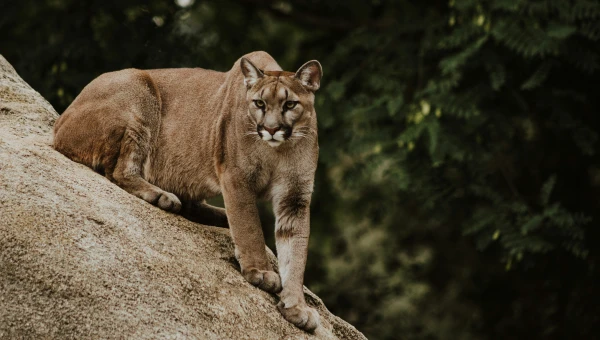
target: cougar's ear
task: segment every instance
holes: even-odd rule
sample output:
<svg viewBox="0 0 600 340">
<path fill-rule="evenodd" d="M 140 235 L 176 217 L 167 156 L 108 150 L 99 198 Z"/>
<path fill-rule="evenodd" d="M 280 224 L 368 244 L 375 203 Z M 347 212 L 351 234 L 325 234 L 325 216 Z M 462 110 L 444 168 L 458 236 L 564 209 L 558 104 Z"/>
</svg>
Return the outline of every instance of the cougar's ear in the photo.
<svg viewBox="0 0 600 340">
<path fill-rule="evenodd" d="M 323 75 L 321 64 L 316 60 L 311 60 L 300 67 L 295 76 L 304 86 L 304 87 L 313 92 L 318 90 L 320 86 L 320 81 Z"/>
<path fill-rule="evenodd" d="M 244 83 L 249 90 L 258 80 L 264 76 L 263 72 L 259 69 L 246 58 L 242 58 L 240 63 L 242 72 L 244 76 Z"/>
</svg>

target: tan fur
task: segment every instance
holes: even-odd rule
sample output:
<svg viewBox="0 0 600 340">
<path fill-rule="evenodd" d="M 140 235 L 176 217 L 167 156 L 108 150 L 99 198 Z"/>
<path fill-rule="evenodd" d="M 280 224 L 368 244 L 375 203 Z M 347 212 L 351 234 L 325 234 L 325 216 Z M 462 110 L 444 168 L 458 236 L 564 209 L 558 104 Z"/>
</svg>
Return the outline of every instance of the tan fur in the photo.
<svg viewBox="0 0 600 340">
<path fill-rule="evenodd" d="M 229 72 L 224 73 L 201 69 L 122 70 L 101 75 L 87 86 L 57 121 L 54 130 L 54 148 L 67 156 L 96 170 L 127 191 L 163 209 L 174 212 L 181 211 L 184 216 L 202 223 L 230 227 L 243 276 L 251 283 L 267 291 L 280 294 L 281 299 L 278 308 L 286 319 L 301 328 L 312 332 L 319 324 L 318 314 L 306 305 L 302 289 L 309 233 L 309 209 L 318 154 L 316 113 L 314 109 L 314 92 L 318 89 L 322 71 L 317 61 L 306 63 L 297 73 L 283 72 L 273 58 L 264 52 L 254 52 L 237 61 Z M 272 199 L 276 218 L 276 238 L 281 276 L 273 271 L 267 259 L 256 203 L 259 198 Z M 222 193 L 227 211 L 206 204 L 205 199 Z M 283 112 L 287 100 L 297 102 L 293 108 Z"/>
</svg>

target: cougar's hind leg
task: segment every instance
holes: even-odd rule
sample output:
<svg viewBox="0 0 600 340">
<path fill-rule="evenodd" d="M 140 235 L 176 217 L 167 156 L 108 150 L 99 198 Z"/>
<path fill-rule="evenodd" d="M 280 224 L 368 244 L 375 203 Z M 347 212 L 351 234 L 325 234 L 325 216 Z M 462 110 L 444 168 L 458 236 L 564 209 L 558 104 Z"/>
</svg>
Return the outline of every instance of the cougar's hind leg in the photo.
<svg viewBox="0 0 600 340">
<path fill-rule="evenodd" d="M 208 204 L 204 201 L 185 201 L 181 211 L 182 216 L 191 221 L 202 224 L 225 228 L 229 228 L 229 226 L 225 209 L 213 206 Z"/>
<path fill-rule="evenodd" d="M 167 192 L 148 182 L 144 177 L 144 166 L 151 154 L 153 147 L 156 143 L 160 125 L 160 97 L 151 79 L 146 73 L 137 75 L 144 81 L 146 86 L 140 87 L 136 97 L 138 100 L 130 106 L 128 111 L 129 117 L 120 145 L 120 153 L 112 174 L 107 174 L 115 183 L 128 192 L 142 199 L 167 211 L 178 212 L 181 208 L 181 202 L 174 194 Z"/>
<path fill-rule="evenodd" d="M 177 197 L 173 194 L 165 191 L 147 182 L 142 176 L 143 166 L 148 156 L 150 146 L 149 144 L 147 131 L 135 131 L 138 129 L 127 128 L 121 143 L 120 155 L 112 174 L 112 178 L 115 183 L 128 192 L 142 199 L 167 211 L 174 212 L 178 212 L 181 208 L 181 203 Z M 147 130 L 142 127 L 142 130 Z"/>
</svg>

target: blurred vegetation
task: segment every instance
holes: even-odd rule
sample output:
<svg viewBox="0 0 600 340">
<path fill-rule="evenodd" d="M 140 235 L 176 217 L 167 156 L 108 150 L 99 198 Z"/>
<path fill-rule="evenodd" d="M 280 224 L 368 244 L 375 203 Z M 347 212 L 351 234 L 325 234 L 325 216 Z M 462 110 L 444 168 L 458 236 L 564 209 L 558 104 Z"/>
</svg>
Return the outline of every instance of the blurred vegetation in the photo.
<svg viewBox="0 0 600 340">
<path fill-rule="evenodd" d="M 306 281 L 334 313 L 350 322 L 372 339 L 533 339 L 596 338 L 600 321 L 600 300 L 598 292 L 600 161 L 598 157 L 600 44 L 600 3 L 592 0 L 464 0 L 436 1 L 378 0 L 364 1 L 268 0 L 146 1 L 4 0 L 0 5 L 0 53 L 61 112 L 87 83 L 102 72 L 125 68 L 201 67 L 227 71 L 239 56 L 254 50 L 267 50 L 285 69 L 293 71 L 309 58 L 321 60 L 325 75 L 317 99 L 321 153 L 312 210 L 312 233 Z M 265 218 L 265 228 L 272 230 L 272 220 Z"/>
</svg>

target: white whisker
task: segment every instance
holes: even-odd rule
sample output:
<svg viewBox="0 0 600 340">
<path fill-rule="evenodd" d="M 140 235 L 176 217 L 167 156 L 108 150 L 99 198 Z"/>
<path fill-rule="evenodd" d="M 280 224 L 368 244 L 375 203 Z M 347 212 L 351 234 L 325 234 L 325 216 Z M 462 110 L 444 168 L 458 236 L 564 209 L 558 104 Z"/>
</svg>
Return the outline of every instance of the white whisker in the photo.
<svg viewBox="0 0 600 340">
<path fill-rule="evenodd" d="M 315 134 L 317 133 L 316 130 L 308 127 L 300 127 L 295 129 L 294 133 L 311 134 Z"/>
</svg>

